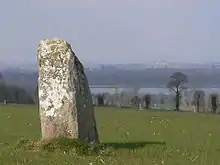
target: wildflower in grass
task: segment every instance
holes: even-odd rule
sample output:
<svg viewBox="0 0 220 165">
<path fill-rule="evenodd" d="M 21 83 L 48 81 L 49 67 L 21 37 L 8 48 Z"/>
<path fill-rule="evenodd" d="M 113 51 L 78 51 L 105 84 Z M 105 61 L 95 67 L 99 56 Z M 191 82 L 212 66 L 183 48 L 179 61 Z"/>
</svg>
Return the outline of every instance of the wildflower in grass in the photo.
<svg viewBox="0 0 220 165">
<path fill-rule="evenodd" d="M 127 142 L 128 142 L 128 137 L 130 134 L 131 133 L 128 132 L 124 133 L 124 136 Z"/>
<path fill-rule="evenodd" d="M 182 130 L 180 131 L 184 134 L 188 134 L 186 130 Z"/>
<path fill-rule="evenodd" d="M 190 156 L 189 159 L 193 162 L 195 162 L 198 158 L 198 156 Z"/>
<path fill-rule="evenodd" d="M 101 157 L 100 162 L 103 164 L 105 164 L 105 162 Z"/>
<path fill-rule="evenodd" d="M 153 136 L 160 136 L 162 134 L 159 132 L 153 132 Z"/>
</svg>

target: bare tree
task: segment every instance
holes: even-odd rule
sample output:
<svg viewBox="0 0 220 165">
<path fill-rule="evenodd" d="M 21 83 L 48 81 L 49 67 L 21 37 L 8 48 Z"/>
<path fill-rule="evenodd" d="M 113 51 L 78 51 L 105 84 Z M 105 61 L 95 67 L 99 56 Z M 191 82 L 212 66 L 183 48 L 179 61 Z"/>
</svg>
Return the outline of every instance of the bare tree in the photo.
<svg viewBox="0 0 220 165">
<path fill-rule="evenodd" d="M 167 86 L 170 90 L 171 91 L 175 92 L 176 96 L 175 100 L 176 102 L 176 111 L 179 111 L 180 104 L 180 100 L 182 92 L 186 89 L 186 88 L 185 84 L 188 83 L 188 77 L 184 74 L 180 72 L 175 72 L 174 74 L 170 76 L 170 79 L 172 80 L 169 81 Z"/>
</svg>

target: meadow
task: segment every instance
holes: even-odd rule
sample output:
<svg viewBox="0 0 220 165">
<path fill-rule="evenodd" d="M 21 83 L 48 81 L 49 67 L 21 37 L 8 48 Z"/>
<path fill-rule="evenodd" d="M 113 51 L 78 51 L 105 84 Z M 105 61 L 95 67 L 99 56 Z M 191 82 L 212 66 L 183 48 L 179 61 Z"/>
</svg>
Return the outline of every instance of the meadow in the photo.
<svg viewBox="0 0 220 165">
<path fill-rule="evenodd" d="M 18 146 L 19 142 L 26 139 L 34 141 L 40 139 L 40 125 L 38 111 L 37 107 L 26 105 L 0 105 L 0 164 L 9 165 L 21 165 L 23 164 L 38 165 L 99 165 L 103 164 L 110 165 L 220 165 L 220 116 L 218 115 L 191 113 L 193 112 L 175 112 L 146 110 L 140 111 L 129 109 L 103 108 L 96 108 L 96 119 L 101 143 L 107 145 L 108 155 L 101 154 L 88 156 L 78 155 L 71 151 L 66 151 L 58 150 L 54 151 L 42 150 L 38 151 L 32 150 L 26 150 Z"/>
</svg>

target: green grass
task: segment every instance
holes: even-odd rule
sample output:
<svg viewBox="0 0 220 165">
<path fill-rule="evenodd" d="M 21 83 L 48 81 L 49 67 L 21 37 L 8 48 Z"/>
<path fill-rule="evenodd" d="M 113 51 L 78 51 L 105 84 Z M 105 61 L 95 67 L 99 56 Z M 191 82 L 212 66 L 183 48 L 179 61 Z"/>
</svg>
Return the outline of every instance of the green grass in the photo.
<svg viewBox="0 0 220 165">
<path fill-rule="evenodd" d="M 38 111 L 35 106 L 19 105 L 0 105 L 0 164 L 5 165 L 17 165 L 21 164 L 46 165 L 96 165 L 102 164 L 111 165 L 177 165 L 220 165 L 220 116 L 216 115 L 209 115 L 184 112 L 148 111 L 123 110 L 108 108 L 96 108 L 96 119 L 101 142 L 109 148 L 108 155 L 80 156 L 71 151 L 57 150 L 52 152 L 45 150 L 26 150 L 22 147 L 18 148 L 18 144 L 22 139 L 35 140 L 39 140 L 40 136 L 40 128 Z"/>
</svg>

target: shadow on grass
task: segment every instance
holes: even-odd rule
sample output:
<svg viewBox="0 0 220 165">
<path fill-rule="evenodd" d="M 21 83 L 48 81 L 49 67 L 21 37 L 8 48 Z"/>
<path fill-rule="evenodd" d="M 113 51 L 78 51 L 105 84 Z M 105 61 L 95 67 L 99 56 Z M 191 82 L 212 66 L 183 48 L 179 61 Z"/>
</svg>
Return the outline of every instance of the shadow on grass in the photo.
<svg viewBox="0 0 220 165">
<path fill-rule="evenodd" d="M 115 142 L 109 143 L 102 143 L 102 146 L 109 148 L 108 147 L 115 149 L 130 149 L 143 148 L 149 145 L 165 145 L 166 143 L 167 142 L 159 141 L 143 141 L 141 142 L 129 142 L 121 143 L 123 142 L 119 143 L 121 142 L 115 143 L 117 142 L 113 143 Z"/>
</svg>

